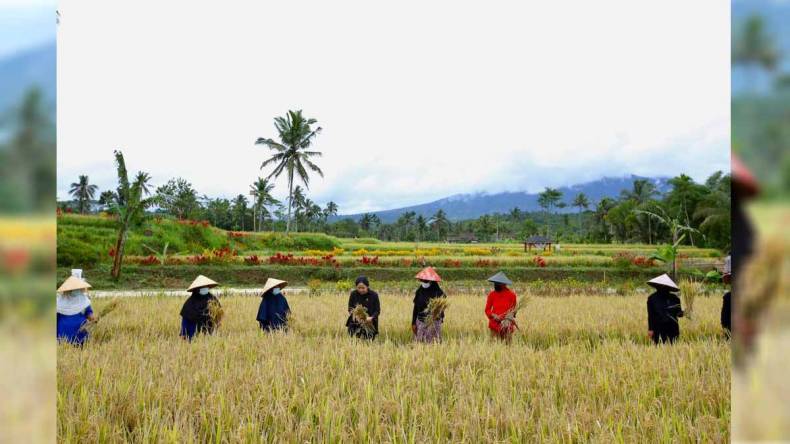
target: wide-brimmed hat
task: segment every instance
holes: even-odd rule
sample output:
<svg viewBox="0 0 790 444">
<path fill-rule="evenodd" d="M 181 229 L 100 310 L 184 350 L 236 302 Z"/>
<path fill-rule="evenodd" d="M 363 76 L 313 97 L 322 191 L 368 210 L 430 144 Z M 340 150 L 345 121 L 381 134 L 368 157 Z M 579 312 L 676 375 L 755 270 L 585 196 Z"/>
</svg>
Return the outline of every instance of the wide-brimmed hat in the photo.
<svg viewBox="0 0 790 444">
<path fill-rule="evenodd" d="M 512 285 L 513 283 L 504 273 L 500 271 L 493 276 L 487 279 L 490 282 L 494 283 L 498 283 L 508 285 Z"/>
<path fill-rule="evenodd" d="M 286 281 L 280 280 L 272 278 L 268 278 L 263 288 L 263 293 L 265 293 L 270 290 L 276 287 L 278 287 L 282 289 L 286 287 L 289 283 Z"/>
<path fill-rule="evenodd" d="M 648 281 L 647 284 L 652 286 L 656 288 L 662 287 L 667 288 L 673 291 L 680 291 L 677 285 L 666 273 L 659 276 Z"/>
<path fill-rule="evenodd" d="M 434 268 L 429 266 L 425 268 L 415 275 L 415 278 L 420 280 L 437 282 L 441 282 L 441 278 L 438 273 L 434 269 Z"/>
<path fill-rule="evenodd" d="M 75 290 L 92 288 L 90 287 L 92 286 L 82 279 L 78 277 L 74 276 L 69 276 L 57 290 L 57 292 L 61 293 Z"/>
<path fill-rule="evenodd" d="M 204 287 L 217 287 L 218 283 L 203 275 L 199 275 L 192 283 L 188 288 L 187 291 L 190 292 L 196 289 Z"/>
</svg>

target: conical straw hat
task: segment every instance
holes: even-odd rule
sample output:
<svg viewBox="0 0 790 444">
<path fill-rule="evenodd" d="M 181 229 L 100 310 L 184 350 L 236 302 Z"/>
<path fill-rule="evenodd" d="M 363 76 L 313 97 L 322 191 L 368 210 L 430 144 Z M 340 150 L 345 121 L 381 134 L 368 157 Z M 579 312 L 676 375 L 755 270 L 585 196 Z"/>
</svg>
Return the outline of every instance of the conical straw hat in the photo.
<svg viewBox="0 0 790 444">
<path fill-rule="evenodd" d="M 190 292 L 195 289 L 206 287 L 214 287 L 220 284 L 214 281 L 203 275 L 199 275 L 192 283 L 188 288 L 187 291 Z"/>
<path fill-rule="evenodd" d="M 647 282 L 648 284 L 656 288 L 661 287 L 669 288 L 674 291 L 680 290 L 673 280 L 665 273 Z"/>
<path fill-rule="evenodd" d="M 438 274 L 433 268 L 429 266 L 420 271 L 415 277 L 416 279 L 428 281 L 441 282 L 441 278 Z"/>
<path fill-rule="evenodd" d="M 268 278 L 263 289 L 263 293 L 265 293 L 271 289 L 275 288 L 276 287 L 284 288 L 288 285 L 287 281 L 280 280 L 272 278 Z"/>
<path fill-rule="evenodd" d="M 499 283 L 507 285 L 512 285 L 513 283 L 502 271 L 499 272 L 493 276 L 487 279 L 490 282 L 495 283 Z"/>
<path fill-rule="evenodd" d="M 92 287 L 85 281 L 75 276 L 71 276 L 65 280 L 63 284 L 56 291 L 60 293 L 81 289 L 87 289 Z"/>
</svg>

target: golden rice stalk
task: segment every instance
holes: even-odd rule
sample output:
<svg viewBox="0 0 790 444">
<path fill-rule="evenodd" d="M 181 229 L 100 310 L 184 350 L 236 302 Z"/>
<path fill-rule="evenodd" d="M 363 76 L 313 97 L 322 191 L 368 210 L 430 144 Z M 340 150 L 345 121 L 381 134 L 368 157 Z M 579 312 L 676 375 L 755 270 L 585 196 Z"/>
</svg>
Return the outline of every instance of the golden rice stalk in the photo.
<svg viewBox="0 0 790 444">
<path fill-rule="evenodd" d="M 90 334 L 95 333 L 95 327 L 99 320 L 116 309 L 117 309 L 120 304 L 120 300 L 116 297 L 111 300 L 100 309 L 96 315 L 95 320 L 87 322 L 80 328 L 86 331 Z"/>
<path fill-rule="evenodd" d="M 430 299 L 428 304 L 424 312 L 426 315 L 425 322 L 426 326 L 432 326 L 434 322 L 438 321 L 441 317 L 444 312 L 449 306 L 449 300 L 445 297 L 436 297 Z"/>
<path fill-rule="evenodd" d="M 352 309 L 351 313 L 352 319 L 357 323 L 362 326 L 364 330 L 368 333 L 373 333 L 373 324 L 367 320 L 368 316 L 368 313 L 366 308 L 360 304 L 358 304 Z"/>
<path fill-rule="evenodd" d="M 525 294 L 519 299 L 514 307 L 507 311 L 500 322 L 500 331 L 509 331 L 512 325 L 518 328 L 518 326 L 516 319 L 519 310 L 524 309 L 531 299 L 528 295 Z"/>
<path fill-rule="evenodd" d="M 696 296 L 702 293 L 702 284 L 699 282 L 684 280 L 679 285 L 681 298 L 683 303 L 684 315 L 689 320 L 693 319 L 694 309 L 694 303 Z"/>
<path fill-rule="evenodd" d="M 211 319 L 213 324 L 218 327 L 221 323 L 224 317 L 224 310 L 223 308 L 217 299 L 211 299 L 208 304 L 208 314 Z"/>
</svg>

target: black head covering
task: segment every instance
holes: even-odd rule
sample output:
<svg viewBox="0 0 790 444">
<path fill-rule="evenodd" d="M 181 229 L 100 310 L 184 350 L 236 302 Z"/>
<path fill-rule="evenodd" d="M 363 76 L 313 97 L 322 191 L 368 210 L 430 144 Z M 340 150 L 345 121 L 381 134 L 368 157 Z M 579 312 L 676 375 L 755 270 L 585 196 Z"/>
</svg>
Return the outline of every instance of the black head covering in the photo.
<svg viewBox="0 0 790 444">
<path fill-rule="evenodd" d="M 366 287 L 370 287 L 370 284 L 368 278 L 364 276 L 359 276 L 355 281 L 355 286 L 361 284 L 359 283 L 363 283 Z"/>
</svg>

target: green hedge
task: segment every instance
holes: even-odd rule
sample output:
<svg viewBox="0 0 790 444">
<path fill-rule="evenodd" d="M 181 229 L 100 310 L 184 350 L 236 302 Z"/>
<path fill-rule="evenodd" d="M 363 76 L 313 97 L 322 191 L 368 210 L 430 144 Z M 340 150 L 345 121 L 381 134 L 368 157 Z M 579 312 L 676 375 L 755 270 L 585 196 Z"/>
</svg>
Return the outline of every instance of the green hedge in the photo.
<svg viewBox="0 0 790 444">
<path fill-rule="evenodd" d="M 365 267 L 341 268 L 306 266 L 288 266 L 266 265 L 259 266 L 227 265 L 208 265 L 150 266 L 128 265 L 124 266 L 121 278 L 116 282 L 110 278 L 110 268 L 106 265 L 85 271 L 86 278 L 98 289 L 177 288 L 186 287 L 199 273 L 208 276 L 224 285 L 244 287 L 261 287 L 270 276 L 286 280 L 297 285 L 305 284 L 309 279 L 319 279 L 323 281 L 354 280 L 359 275 L 367 276 L 374 281 L 392 281 L 411 280 L 419 269 L 402 267 L 393 268 Z M 444 280 L 478 280 L 483 281 L 501 269 L 514 281 L 544 280 L 545 281 L 571 279 L 588 282 L 610 281 L 614 283 L 632 280 L 645 281 L 655 276 L 655 271 L 645 270 L 614 270 L 602 268 L 505 268 L 500 269 L 464 268 L 438 269 Z M 58 268 L 58 282 L 62 282 L 69 274 L 69 268 Z"/>
</svg>

